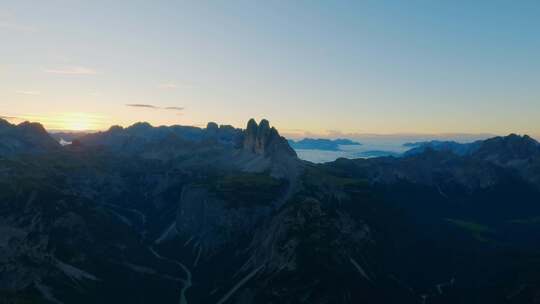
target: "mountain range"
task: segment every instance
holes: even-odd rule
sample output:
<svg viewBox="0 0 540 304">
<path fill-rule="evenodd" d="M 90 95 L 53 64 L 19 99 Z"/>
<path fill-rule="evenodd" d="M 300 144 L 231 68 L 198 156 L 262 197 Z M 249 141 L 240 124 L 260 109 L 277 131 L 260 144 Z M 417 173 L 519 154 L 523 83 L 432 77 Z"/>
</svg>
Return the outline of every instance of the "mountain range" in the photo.
<svg viewBox="0 0 540 304">
<path fill-rule="evenodd" d="M 415 144 L 403 157 L 379 157 L 367 159 L 341 159 L 318 165 L 299 159 L 290 145 L 267 120 L 248 122 L 245 129 L 211 123 L 205 128 L 179 126 L 157 127 L 141 122 L 126 128 L 115 126 L 106 131 L 78 136 L 63 147 L 37 123 L 10 124 L 0 119 L 0 298 L 7 303 L 258 303 L 540 303 L 540 146 L 532 137 L 513 135 L 496 137 L 466 145 L 436 142 Z"/>
</svg>

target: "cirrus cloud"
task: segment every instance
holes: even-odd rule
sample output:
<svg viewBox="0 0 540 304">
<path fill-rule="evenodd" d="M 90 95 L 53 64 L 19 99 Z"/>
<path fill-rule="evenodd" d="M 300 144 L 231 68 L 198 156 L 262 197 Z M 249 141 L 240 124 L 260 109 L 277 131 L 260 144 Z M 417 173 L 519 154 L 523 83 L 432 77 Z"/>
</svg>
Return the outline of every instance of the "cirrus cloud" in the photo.
<svg viewBox="0 0 540 304">
<path fill-rule="evenodd" d="M 163 89 L 177 89 L 178 87 L 178 85 L 173 83 L 163 83 L 158 85 L 158 88 Z"/>
<path fill-rule="evenodd" d="M 26 95 L 39 95 L 42 93 L 38 91 L 36 91 L 20 90 L 19 91 L 15 91 L 15 93 Z"/>
<path fill-rule="evenodd" d="M 157 88 L 167 90 L 173 90 L 181 88 L 185 89 L 186 88 L 193 88 L 195 87 L 194 84 L 187 82 L 183 82 L 183 81 L 179 83 L 175 82 L 167 82 L 161 83 L 157 85 Z"/>
<path fill-rule="evenodd" d="M 33 33 L 38 31 L 36 27 L 25 25 L 7 21 L 0 21 L 0 29 L 2 29 L 11 31 L 24 32 L 29 33 Z"/>
<path fill-rule="evenodd" d="M 126 106 L 136 108 L 156 109 L 166 110 L 173 111 L 182 111 L 186 108 L 178 106 L 168 106 L 164 107 L 158 106 L 151 104 L 147 104 L 136 103 L 132 104 L 125 104 Z"/>
<path fill-rule="evenodd" d="M 126 106 L 131 107 L 142 108 L 159 109 L 159 107 L 149 104 L 126 104 Z"/>
<path fill-rule="evenodd" d="M 55 68 L 49 69 L 45 69 L 46 74 L 47 73 L 65 75 L 93 75 L 98 74 L 96 70 L 91 68 L 80 66 L 70 66 L 68 67 Z"/>
<path fill-rule="evenodd" d="M 170 106 L 172 107 L 166 107 L 163 109 L 170 110 L 183 111 L 184 109 L 184 107 Z"/>
<path fill-rule="evenodd" d="M 13 116 L 10 116 L 0 115 L 0 119 L 7 120 L 7 121 L 18 120 L 22 120 L 22 118 Z"/>
</svg>

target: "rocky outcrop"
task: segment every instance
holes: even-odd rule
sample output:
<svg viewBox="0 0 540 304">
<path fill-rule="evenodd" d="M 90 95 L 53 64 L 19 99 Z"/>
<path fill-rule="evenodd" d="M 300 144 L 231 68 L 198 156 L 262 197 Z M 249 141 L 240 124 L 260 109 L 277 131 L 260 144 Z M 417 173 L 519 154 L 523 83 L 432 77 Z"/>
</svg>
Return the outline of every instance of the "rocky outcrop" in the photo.
<svg viewBox="0 0 540 304">
<path fill-rule="evenodd" d="M 256 231 L 250 248 L 254 248 L 253 266 L 265 264 L 265 272 L 293 271 L 297 269 L 302 247 L 307 246 L 311 251 L 327 246 L 332 247 L 332 251 L 321 249 L 320 252 L 329 252 L 332 257 L 327 260 L 347 260 L 349 256 L 354 256 L 362 252 L 362 248 L 372 242 L 370 227 L 361 220 L 355 220 L 347 214 L 328 212 L 320 201 L 313 198 L 309 198 L 286 205 L 267 225 L 262 229 Z M 329 229 L 321 229 L 323 227 Z M 324 234 L 320 232 L 324 230 Z"/>
<path fill-rule="evenodd" d="M 290 147 L 287 140 L 279 134 L 279 133 L 274 127 L 270 127 L 269 121 L 263 118 L 258 125 L 254 119 L 250 119 L 243 133 L 239 152 L 234 159 L 233 162 L 244 171 L 251 172 L 262 172 L 269 171 L 273 177 L 284 178 L 290 181 L 295 180 L 301 170 L 300 161 L 297 156 L 296 152 Z"/>
<path fill-rule="evenodd" d="M 176 222 L 176 228 L 180 236 L 185 239 L 192 239 L 194 243 L 198 243 L 205 251 L 214 253 L 223 246 L 233 244 L 235 240 L 245 236 L 247 232 L 252 230 L 261 217 L 269 214 L 270 206 L 241 206 L 233 207 L 229 206 L 230 202 L 226 201 L 204 187 L 198 186 L 189 186 L 183 190 L 177 213 Z"/>
<path fill-rule="evenodd" d="M 267 157 L 271 157 L 280 154 L 287 156 L 296 157 L 296 153 L 289 145 L 287 141 L 284 137 L 280 136 L 278 132 L 274 127 L 270 127 L 268 120 L 262 119 L 258 126 L 254 119 L 250 119 L 244 132 L 243 149 L 250 152 Z"/>
<path fill-rule="evenodd" d="M 208 136 L 216 136 L 219 131 L 219 126 L 214 122 L 208 122 L 207 124 L 206 131 Z"/>
</svg>

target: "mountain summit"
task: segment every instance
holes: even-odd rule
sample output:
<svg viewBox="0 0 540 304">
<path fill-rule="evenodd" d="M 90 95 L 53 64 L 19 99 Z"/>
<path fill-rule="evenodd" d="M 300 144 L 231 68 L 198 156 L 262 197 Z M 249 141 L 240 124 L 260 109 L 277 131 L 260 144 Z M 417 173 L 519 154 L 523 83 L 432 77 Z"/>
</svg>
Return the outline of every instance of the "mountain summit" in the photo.
<svg viewBox="0 0 540 304">
<path fill-rule="evenodd" d="M 17 125 L 12 124 L 0 118 L 0 156 L 19 154 L 31 154 L 48 152 L 52 150 L 60 148 L 59 143 L 50 136 L 42 125 L 38 123 L 24 122 Z"/>
<path fill-rule="evenodd" d="M 274 127 L 270 127 L 269 121 L 263 118 L 258 125 L 254 119 L 250 119 L 244 132 L 243 149 L 256 154 L 266 156 L 270 156 L 281 153 L 285 155 L 296 157 L 296 153 L 289 145 L 286 139 L 280 135 Z"/>
<path fill-rule="evenodd" d="M 515 134 L 511 134 L 504 137 L 496 137 L 485 140 L 476 152 L 475 156 L 494 162 L 501 164 L 506 164 L 520 160 L 528 160 L 536 157 L 540 157 L 540 146 L 537 141 L 527 135 L 520 136 Z"/>
<path fill-rule="evenodd" d="M 285 138 L 280 135 L 276 128 L 271 127 L 268 120 L 262 119 L 258 125 L 254 119 L 250 119 L 245 130 L 243 130 L 240 142 L 241 149 L 237 152 L 234 158 L 234 163 L 243 170 L 249 172 L 262 172 L 269 171 L 273 177 L 285 178 L 290 181 L 296 179 L 299 172 L 299 160 L 296 153 Z"/>
</svg>

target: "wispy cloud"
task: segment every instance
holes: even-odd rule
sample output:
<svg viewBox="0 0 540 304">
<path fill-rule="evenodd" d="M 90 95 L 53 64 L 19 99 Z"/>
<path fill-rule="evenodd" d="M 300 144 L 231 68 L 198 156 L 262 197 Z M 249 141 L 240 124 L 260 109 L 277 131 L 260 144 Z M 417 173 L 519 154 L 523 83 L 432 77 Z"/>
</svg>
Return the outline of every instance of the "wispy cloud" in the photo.
<svg viewBox="0 0 540 304">
<path fill-rule="evenodd" d="M 165 82 L 157 85 L 157 88 L 167 90 L 172 90 L 182 88 L 191 88 L 195 87 L 194 84 L 186 82 Z"/>
<path fill-rule="evenodd" d="M 71 66 L 69 67 L 56 68 L 50 69 L 46 69 L 45 72 L 48 73 L 54 74 L 69 75 L 93 75 L 97 74 L 97 71 L 91 68 L 80 66 Z"/>
<path fill-rule="evenodd" d="M 0 119 L 9 120 L 21 120 L 21 118 L 13 116 L 6 116 L 0 115 Z"/>
<path fill-rule="evenodd" d="M 144 108 L 159 109 L 159 107 L 149 104 L 127 104 L 125 105 L 129 107 Z"/>
<path fill-rule="evenodd" d="M 157 87 L 161 89 L 177 89 L 179 86 L 177 84 L 173 83 L 161 83 L 163 84 L 159 84 Z"/>
<path fill-rule="evenodd" d="M 26 95 L 39 95 L 42 93 L 38 91 L 34 91 L 18 90 L 20 91 L 16 91 L 16 93 Z"/>
<path fill-rule="evenodd" d="M 155 110 L 165 110 L 172 111 L 181 112 L 185 109 L 184 107 L 176 106 L 172 106 L 162 107 L 150 104 L 126 104 L 126 106 L 130 107 L 139 108 L 143 108 Z M 178 113 L 178 115 L 181 115 L 181 113 Z"/>
<path fill-rule="evenodd" d="M 170 106 L 172 107 L 166 107 L 163 109 L 169 110 L 182 111 L 186 108 L 182 107 Z"/>
<path fill-rule="evenodd" d="M 0 21 L 0 29 L 5 30 L 21 32 L 25 32 L 29 33 L 38 31 L 37 28 L 30 26 L 20 24 L 12 22 L 6 21 Z"/>
</svg>

